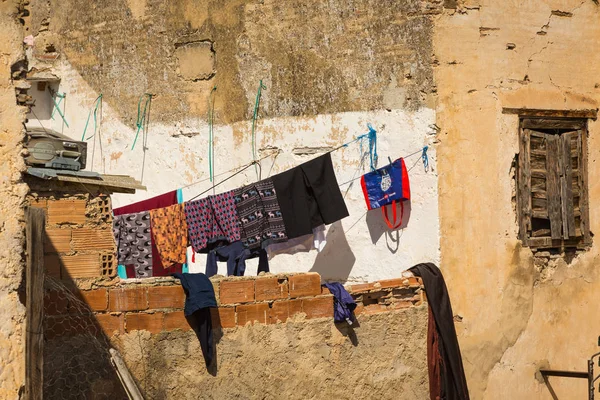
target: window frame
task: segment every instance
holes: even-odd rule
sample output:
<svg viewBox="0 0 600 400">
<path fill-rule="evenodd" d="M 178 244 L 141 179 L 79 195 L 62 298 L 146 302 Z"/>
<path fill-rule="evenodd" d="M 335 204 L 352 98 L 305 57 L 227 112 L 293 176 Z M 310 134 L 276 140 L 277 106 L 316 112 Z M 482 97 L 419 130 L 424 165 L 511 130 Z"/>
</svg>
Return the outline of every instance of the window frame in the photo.
<svg viewBox="0 0 600 400">
<path fill-rule="evenodd" d="M 517 214 L 519 229 L 519 238 L 524 245 L 534 249 L 565 248 L 572 248 L 585 249 L 591 245 L 591 239 L 589 219 L 588 172 L 588 119 L 579 115 L 573 118 L 562 116 L 558 117 L 527 115 L 519 114 L 519 153 L 517 157 L 516 180 Z M 576 237 L 571 237 L 563 231 L 561 237 L 552 236 L 552 228 L 550 236 L 534 237 L 530 235 L 533 215 L 532 198 L 531 137 L 530 131 L 551 130 L 553 129 L 577 131 L 579 136 L 577 153 L 578 165 L 579 207 L 581 223 L 580 227 L 581 235 Z M 555 175 L 552 179 L 561 179 L 571 168 L 561 165 L 564 159 L 559 157 L 555 162 L 557 167 Z M 565 227 L 565 206 L 561 200 L 556 211 L 556 203 L 552 203 L 553 207 L 553 213 L 560 213 L 561 228 Z M 561 132 L 552 146 L 559 146 L 565 140 L 562 136 L 565 132 Z M 546 182 L 551 172 L 546 170 Z M 552 204 L 548 203 L 548 214 Z M 566 195 L 565 193 L 561 193 L 559 199 Z M 549 215 L 549 219 L 552 226 L 552 220 Z M 577 227 L 573 226 L 569 228 L 575 229 Z M 560 190 L 565 186 L 559 186 Z"/>
</svg>

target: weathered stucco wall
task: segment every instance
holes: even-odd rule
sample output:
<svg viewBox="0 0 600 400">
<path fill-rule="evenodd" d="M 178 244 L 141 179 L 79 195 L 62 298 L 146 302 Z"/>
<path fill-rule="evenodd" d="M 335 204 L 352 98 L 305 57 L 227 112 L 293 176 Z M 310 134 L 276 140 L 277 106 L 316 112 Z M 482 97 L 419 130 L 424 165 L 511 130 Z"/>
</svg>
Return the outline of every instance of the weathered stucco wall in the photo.
<svg viewBox="0 0 600 400">
<path fill-rule="evenodd" d="M 192 332 L 174 332 L 151 336 L 148 332 L 138 331 L 120 337 L 120 346 L 127 351 L 126 361 L 146 394 L 152 398 L 213 399 L 239 398 L 290 399 L 324 398 L 347 399 L 363 398 L 400 399 L 425 399 L 428 395 L 425 336 L 427 323 L 426 307 L 362 317 L 360 328 L 356 329 L 356 346 L 343 330 L 338 330 L 330 319 L 291 322 L 274 325 L 256 325 L 228 331 L 220 338 L 217 347 L 219 370 L 215 377 L 205 371 L 198 341 Z"/>
<path fill-rule="evenodd" d="M 381 398 L 422 399 L 427 397 L 426 338 L 428 312 L 421 282 L 415 278 L 399 278 L 346 287 L 357 303 L 355 313 L 357 320 L 352 326 L 333 323 L 333 297 L 326 288 L 321 287 L 319 275 L 312 273 L 250 277 L 211 278 L 220 307 L 211 309 L 215 355 L 213 363 L 207 371 L 197 338 L 183 314 L 185 294 L 178 280 L 170 278 L 137 282 L 117 282 L 97 281 L 84 290 L 75 289 L 68 279 L 46 281 L 44 333 L 44 392 L 47 399 L 123 398 L 122 388 L 109 359 L 109 347 L 119 349 L 145 398 L 231 399 Z"/>
<path fill-rule="evenodd" d="M 24 216 L 22 205 L 28 188 L 21 182 L 21 172 L 24 168 L 21 153 L 24 135 L 22 123 L 25 117 L 24 108 L 17 106 L 13 77 L 17 81 L 21 76 L 20 61 L 23 57 L 22 36 L 21 27 L 18 22 L 19 4 L 15 1 L 0 2 L 0 399 L 15 399 L 24 384 L 25 375 L 24 362 L 25 306 L 21 303 L 17 292 L 21 284 L 24 271 Z"/>
<path fill-rule="evenodd" d="M 208 177 L 208 96 L 215 85 L 215 173 L 220 174 L 251 161 L 251 118 L 259 80 L 265 84 L 256 131 L 258 155 L 262 157 L 280 149 L 280 155 L 262 161 L 262 177 L 288 169 L 367 132 L 367 122 L 378 130 L 379 165 L 429 146 L 431 168 L 426 174 L 417 154 L 406 160 L 411 173 L 413 201 L 406 211 L 404 229 L 390 234 L 378 210 L 367 214 L 360 186 L 356 181 L 345 196 L 351 216 L 327 228 L 328 244 L 320 255 L 315 252 L 273 258 L 272 271 L 317 271 L 326 279 L 360 282 L 399 276 L 401 271 L 421 261 L 439 262 L 439 238 L 435 144 L 435 122 L 432 56 L 432 15 L 442 11 L 439 2 L 339 2 L 307 6 L 298 2 L 235 2 L 221 5 L 180 0 L 171 5 L 151 1 L 111 2 L 110 7 L 95 3 L 90 10 L 38 1 L 30 2 L 31 17 L 27 21 L 28 33 L 34 35 L 34 45 L 28 48 L 33 77 L 51 73 L 62 79 L 51 87 L 66 95 L 66 127 L 58 115 L 50 119 L 52 104 L 47 92 L 30 91 L 38 100 L 28 123 L 51 127 L 77 139 L 81 138 L 95 97 L 103 93 L 101 132 L 89 140 L 89 157 L 96 171 L 132 175 L 148 185 L 148 192 L 114 196 L 115 207 L 204 180 Z M 333 154 L 338 183 L 345 183 L 368 171 L 368 160 L 360 166 L 360 145 L 356 143 Z M 145 92 L 153 93 L 148 139 L 144 147 L 141 135 L 133 150 L 138 99 Z M 258 180 L 253 167 L 216 189 L 219 193 Z M 210 187 L 209 181 L 185 188 L 184 198 L 189 199 Z M 197 256 L 191 271 L 204 271 L 205 256 Z M 85 137 L 92 136 L 94 123 L 91 118 Z M 251 264 L 248 273 L 256 273 L 256 263 Z"/>
<path fill-rule="evenodd" d="M 434 46 L 437 63 L 435 77 L 438 90 L 437 124 L 440 128 L 438 154 L 442 267 L 448 283 L 455 313 L 463 318 L 457 325 L 469 385 L 474 399 L 551 399 L 551 393 L 535 372 L 540 368 L 587 371 L 586 359 L 596 352 L 600 325 L 596 316 L 597 293 L 600 288 L 598 269 L 599 244 L 597 239 L 591 249 L 568 264 L 559 262 L 557 267 L 543 273 L 534 266 L 532 253 L 517 240 L 518 226 L 512 197 L 514 192 L 512 162 L 518 150 L 518 116 L 502 114 L 502 107 L 556 109 L 596 109 L 600 98 L 599 84 L 600 8 L 592 1 L 556 1 L 490 2 L 464 1 L 455 12 L 448 11 L 436 21 Z M 589 192 L 591 231 L 597 233 L 600 229 L 599 208 L 595 206 L 600 200 L 598 157 L 600 150 L 598 121 L 589 121 Z M 558 399 L 587 399 L 586 382 L 580 379 L 549 378 Z"/>
</svg>

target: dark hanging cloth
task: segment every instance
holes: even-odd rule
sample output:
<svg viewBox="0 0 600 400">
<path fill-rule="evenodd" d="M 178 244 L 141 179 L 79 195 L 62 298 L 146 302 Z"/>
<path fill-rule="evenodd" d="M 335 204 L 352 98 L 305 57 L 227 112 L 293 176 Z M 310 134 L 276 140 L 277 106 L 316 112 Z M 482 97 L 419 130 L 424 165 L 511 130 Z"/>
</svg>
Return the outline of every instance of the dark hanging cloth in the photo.
<svg viewBox="0 0 600 400">
<path fill-rule="evenodd" d="M 149 199 L 125 206 L 113 209 L 113 215 L 117 216 L 125 214 L 137 213 L 166 207 L 174 205 L 178 203 L 177 198 L 177 191 L 172 191 Z M 182 271 L 182 264 L 176 263 L 167 268 L 164 267 L 158 250 L 153 240 L 151 245 L 152 257 L 152 276 L 168 276 Z M 126 264 L 127 277 L 131 278 L 135 277 L 135 270 L 132 264 Z"/>
<path fill-rule="evenodd" d="M 250 249 L 245 247 L 242 241 L 237 241 L 229 245 L 219 247 L 208 252 L 206 267 L 206 275 L 210 277 L 217 274 L 218 270 L 217 260 L 218 261 L 227 263 L 227 276 L 244 276 L 246 267 L 246 260 L 259 257 L 258 273 L 263 272 L 269 272 L 268 256 L 266 250 L 261 248 Z"/>
<path fill-rule="evenodd" d="M 422 277 L 429 306 L 430 318 L 428 326 L 428 364 L 430 384 L 430 400 L 469 400 L 469 394 L 455 328 L 450 300 L 445 282 L 441 272 L 433 263 L 422 263 L 413 266 L 410 270 L 415 276 Z"/>
<path fill-rule="evenodd" d="M 353 298 L 346 290 L 342 284 L 338 282 L 331 283 L 325 283 L 323 286 L 327 287 L 334 297 L 334 322 L 342 322 L 347 321 L 350 325 L 354 319 L 353 311 L 356 309 L 357 305 Z"/>
<path fill-rule="evenodd" d="M 235 203 L 240 222 L 242 241 L 246 247 L 251 248 L 263 247 L 264 248 L 270 244 L 283 242 L 287 241 L 287 237 L 283 219 L 275 189 L 271 177 L 259 182 L 239 188 L 234 191 L 235 195 Z"/>
<path fill-rule="evenodd" d="M 177 273 L 173 275 L 180 280 L 186 295 L 186 299 L 184 307 L 184 314 L 188 322 L 198 337 L 204 358 L 206 367 L 209 368 L 212 363 L 214 354 L 213 343 L 212 324 L 210 308 L 217 307 L 216 299 L 213 286 L 207 276 L 201 273 L 194 274 L 182 273 Z"/>
<path fill-rule="evenodd" d="M 281 211 L 286 232 L 288 239 L 299 237 L 304 235 L 311 234 L 313 229 L 323 224 L 329 224 L 347 217 L 349 214 L 335 176 L 330 152 L 325 154 L 289 170 L 276 175 L 272 177 L 273 183 Z"/>
</svg>

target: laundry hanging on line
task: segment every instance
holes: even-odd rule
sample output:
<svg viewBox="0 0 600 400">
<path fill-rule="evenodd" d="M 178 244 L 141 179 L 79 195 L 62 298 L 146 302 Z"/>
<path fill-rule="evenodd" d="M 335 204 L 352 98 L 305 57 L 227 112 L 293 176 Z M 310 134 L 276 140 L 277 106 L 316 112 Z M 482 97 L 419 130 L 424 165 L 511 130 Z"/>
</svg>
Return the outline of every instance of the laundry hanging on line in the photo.
<svg viewBox="0 0 600 400">
<path fill-rule="evenodd" d="M 183 259 L 184 245 L 175 245 L 175 240 L 184 243 L 184 236 L 188 238 L 194 253 L 209 253 L 206 274 L 210 276 L 216 273 L 215 263 L 220 260 L 229 261 L 228 273 L 238 275 L 245 273 L 245 260 L 259 256 L 260 271 L 269 271 L 266 248 L 270 245 L 287 241 L 289 237 L 288 231 L 292 231 L 295 238 L 301 236 L 324 224 L 329 224 L 349 215 L 335 177 L 330 154 L 328 153 L 281 174 L 242 188 L 184 203 L 183 207 L 188 233 L 178 232 L 176 228 L 169 228 L 167 218 L 182 218 L 173 211 L 173 205 L 159 208 L 154 207 L 162 200 L 169 204 L 172 200 L 158 197 L 145 208 L 152 208 L 150 222 L 158 225 L 152 235 L 152 249 L 156 248 L 156 258 L 161 260 L 166 268 Z M 243 252 L 237 244 L 235 255 L 225 254 L 227 246 L 234 246 L 238 241 L 243 244 Z M 134 277 L 153 276 L 151 268 L 143 275 L 138 267 Z M 282 191 L 288 195 L 281 198 L 276 195 Z M 178 222 L 179 229 L 183 230 L 185 225 Z M 169 211 L 162 209 L 170 207 Z"/>
<path fill-rule="evenodd" d="M 206 205 L 206 201 L 210 201 L 211 197 L 185 203 L 184 210 L 186 221 L 190 218 L 200 218 L 196 228 L 188 226 L 188 235 L 179 233 L 179 237 L 189 237 L 195 253 L 213 253 L 205 271 L 210 275 L 217 272 L 214 266 L 217 260 L 229 261 L 228 257 L 219 254 L 216 250 L 232 245 L 241 240 L 246 249 L 267 249 L 271 246 L 284 249 L 288 240 L 305 237 L 324 224 L 328 224 L 348 216 L 348 210 L 341 195 L 331 160 L 331 152 L 328 153 L 260 182 L 231 191 L 234 195 L 235 210 L 230 206 L 224 209 L 214 204 Z M 183 259 L 182 246 L 170 255 L 168 248 L 158 250 L 156 242 L 161 242 L 158 247 L 169 247 L 168 238 L 173 238 L 177 235 L 176 230 L 171 230 L 166 238 L 163 233 L 153 234 L 152 255 L 159 260 L 165 257 L 167 266 L 178 258 Z M 370 127 L 370 132 L 355 139 L 331 151 L 335 151 L 351 143 L 368 138 L 372 167 L 376 160 L 376 131 Z M 228 268 L 228 274 L 244 274 L 246 264 L 242 263 L 243 267 Z M 261 270 L 268 270 L 268 257 L 261 257 Z M 246 255 L 245 259 L 263 255 L 256 251 Z M 197 205 L 195 216 L 190 216 L 192 211 L 191 203 Z M 313 247 L 321 249 L 325 239 Z M 281 199 L 277 199 L 277 192 L 286 193 Z M 424 147 L 422 156 L 425 162 L 426 150 Z M 163 216 L 161 226 L 166 223 Z M 236 232 L 238 228 L 240 233 L 239 239 Z M 158 254 L 164 250 L 162 257 Z M 234 219 L 237 223 L 232 225 Z M 234 259 L 239 261 L 240 257 Z"/>
<path fill-rule="evenodd" d="M 174 190 L 155 197 L 132 204 L 113 209 L 113 215 L 117 217 L 124 214 L 133 214 L 167 207 L 178 204 L 178 191 Z M 152 266 L 150 276 L 168 276 L 174 273 L 185 271 L 185 265 L 179 264 L 174 264 L 169 267 L 164 267 L 154 240 L 151 240 L 151 248 Z M 134 264 L 123 264 L 119 263 L 118 271 L 120 278 L 140 278 L 144 276 L 137 275 Z M 113 219 L 113 228 L 115 223 Z M 152 233 L 152 224 L 150 227 Z"/>
</svg>

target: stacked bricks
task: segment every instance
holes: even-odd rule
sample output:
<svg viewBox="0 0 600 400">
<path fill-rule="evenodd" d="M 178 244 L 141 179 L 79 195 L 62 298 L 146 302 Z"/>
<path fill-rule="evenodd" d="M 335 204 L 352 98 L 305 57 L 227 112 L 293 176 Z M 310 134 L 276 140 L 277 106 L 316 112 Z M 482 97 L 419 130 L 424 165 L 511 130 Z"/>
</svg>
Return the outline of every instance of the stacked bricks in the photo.
<svg viewBox="0 0 600 400">
<path fill-rule="evenodd" d="M 107 337 L 137 330 L 144 330 L 155 333 L 179 329 L 187 331 L 190 327 L 183 313 L 185 294 L 178 281 L 163 279 L 149 284 L 141 283 L 126 283 L 116 287 L 81 291 L 68 296 L 52 290 L 46 292 L 45 307 L 47 325 L 45 335 L 47 339 L 62 335 L 93 334 L 103 334 Z M 288 319 L 301 314 L 307 319 L 318 318 L 333 318 L 333 297 L 326 288 L 322 288 L 320 275 L 315 273 L 288 275 L 269 275 L 254 277 L 214 279 L 213 284 L 219 307 L 211 310 L 214 327 L 228 329 L 257 323 L 266 324 L 285 323 Z M 421 305 L 425 300 L 420 279 L 411 277 L 347 286 L 348 290 L 357 302 L 356 316 L 392 311 Z"/>
<path fill-rule="evenodd" d="M 115 244 L 112 229 L 112 220 L 110 204 L 110 197 L 106 195 L 77 195 L 58 197 L 54 195 L 31 197 L 28 202 L 31 207 L 42 208 L 46 213 L 46 222 L 44 244 L 44 262 L 46 274 L 58 279 L 112 277 L 116 274 L 115 257 Z"/>
</svg>

